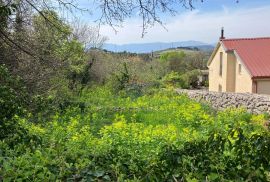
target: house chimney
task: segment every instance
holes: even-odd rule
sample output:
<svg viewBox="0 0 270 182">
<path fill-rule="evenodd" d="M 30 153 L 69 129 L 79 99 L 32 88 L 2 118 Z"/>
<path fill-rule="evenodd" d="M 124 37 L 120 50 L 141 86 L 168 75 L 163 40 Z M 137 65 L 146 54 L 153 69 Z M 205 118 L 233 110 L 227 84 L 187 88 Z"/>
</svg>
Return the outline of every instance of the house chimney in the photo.
<svg viewBox="0 0 270 182">
<path fill-rule="evenodd" d="M 221 35 L 220 40 L 225 39 L 224 34 L 224 27 L 222 27 L 221 30 Z"/>
</svg>

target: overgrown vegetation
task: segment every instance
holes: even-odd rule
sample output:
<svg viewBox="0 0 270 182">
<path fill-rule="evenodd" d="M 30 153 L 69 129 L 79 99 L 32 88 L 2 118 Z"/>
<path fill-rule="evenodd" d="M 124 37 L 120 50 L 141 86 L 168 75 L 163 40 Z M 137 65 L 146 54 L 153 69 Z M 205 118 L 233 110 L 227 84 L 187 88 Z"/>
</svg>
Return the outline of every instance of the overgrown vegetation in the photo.
<svg viewBox="0 0 270 182">
<path fill-rule="evenodd" d="M 233 181 L 238 180 L 265 181 L 269 180 L 269 152 L 270 136 L 268 130 L 262 126 L 267 118 L 263 115 L 254 116 L 242 110 L 231 109 L 217 113 L 206 106 L 192 101 L 183 95 L 177 95 L 170 91 L 159 91 L 132 99 L 128 97 L 123 98 L 114 94 L 106 87 L 99 87 L 83 92 L 80 101 L 85 103 L 85 108 L 70 107 L 63 112 L 55 114 L 52 119 L 40 124 L 30 122 L 25 118 L 15 116 L 15 119 L 22 128 L 14 133 L 23 131 L 23 135 L 2 139 L 0 143 L 1 151 L 1 169 L 0 176 L 7 181 L 20 180 L 43 181 L 67 180 L 76 181 L 180 181 L 200 181 L 204 180 L 215 181 Z"/>
<path fill-rule="evenodd" d="M 66 22 L 43 1 L 15 1 L 0 1 L 0 143 L 0 181 L 270 181 L 270 138 L 268 124 L 269 115 L 252 115 L 241 109 L 230 109 L 218 112 L 207 105 L 190 100 L 184 95 L 177 95 L 171 87 L 192 88 L 198 87 L 198 77 L 205 64 L 209 54 L 195 49 L 186 51 L 182 49 L 149 54 L 113 53 L 100 49 L 106 38 L 99 35 L 95 28 L 78 22 L 71 24 Z M 28 9 L 38 8 L 33 11 Z"/>
</svg>

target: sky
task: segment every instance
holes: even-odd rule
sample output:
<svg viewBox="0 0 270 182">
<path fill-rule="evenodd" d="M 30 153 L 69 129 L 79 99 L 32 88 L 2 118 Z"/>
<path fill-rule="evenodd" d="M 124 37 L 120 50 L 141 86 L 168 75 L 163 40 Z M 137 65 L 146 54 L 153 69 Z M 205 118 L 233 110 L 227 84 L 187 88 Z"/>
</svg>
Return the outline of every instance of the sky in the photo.
<svg viewBox="0 0 270 182">
<path fill-rule="evenodd" d="M 239 3 L 236 3 L 236 0 L 204 0 L 203 3 L 199 0 L 194 4 L 195 9 L 191 11 L 180 6 L 176 6 L 179 11 L 174 17 L 167 14 L 161 14 L 160 16 L 166 28 L 166 29 L 158 24 L 151 28 L 147 29 L 147 34 L 142 37 L 142 20 L 137 16 L 132 17 L 124 22 L 121 26 L 117 28 L 117 33 L 114 29 L 107 25 L 101 25 L 100 30 L 100 34 L 109 38 L 108 43 L 120 44 L 137 43 L 162 42 L 173 42 L 194 40 L 212 44 L 218 41 L 220 34 L 221 27 L 224 27 L 225 31 L 225 37 L 228 38 L 263 37 L 270 37 L 270 0 L 239 0 Z M 96 7 L 90 5 L 91 3 L 85 0 L 80 0 L 80 6 L 85 7 L 93 7 L 91 15 L 86 13 L 79 15 L 83 21 L 92 25 L 95 26 L 95 21 L 100 14 Z"/>
</svg>

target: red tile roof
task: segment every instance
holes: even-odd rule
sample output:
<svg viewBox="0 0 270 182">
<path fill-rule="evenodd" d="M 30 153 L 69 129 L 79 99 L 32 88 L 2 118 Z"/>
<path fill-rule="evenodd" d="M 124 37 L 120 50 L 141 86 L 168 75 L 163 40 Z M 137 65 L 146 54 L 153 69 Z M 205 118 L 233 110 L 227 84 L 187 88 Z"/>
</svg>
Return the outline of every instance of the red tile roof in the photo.
<svg viewBox="0 0 270 182">
<path fill-rule="evenodd" d="M 250 73 L 253 78 L 258 77 L 270 77 L 270 37 L 265 37 L 267 38 L 257 38 L 235 39 L 223 39 L 222 38 L 221 43 L 227 50 L 228 51 L 234 51 L 237 57 L 238 56 L 239 57 Z"/>
</svg>

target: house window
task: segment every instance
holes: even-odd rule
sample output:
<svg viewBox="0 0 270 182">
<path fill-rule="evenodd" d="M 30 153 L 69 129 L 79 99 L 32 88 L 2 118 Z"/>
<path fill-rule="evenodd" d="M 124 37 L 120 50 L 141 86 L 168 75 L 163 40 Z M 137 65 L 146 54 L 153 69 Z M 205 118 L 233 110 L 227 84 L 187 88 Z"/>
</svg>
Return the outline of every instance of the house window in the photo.
<svg viewBox="0 0 270 182">
<path fill-rule="evenodd" d="M 219 84 L 218 87 L 218 91 L 221 92 L 222 92 L 222 85 Z"/>
<path fill-rule="evenodd" d="M 239 74 L 243 73 L 242 72 L 242 68 L 241 64 L 239 64 L 238 69 Z"/>
<path fill-rule="evenodd" d="M 219 71 L 219 75 L 222 76 L 223 62 L 223 52 L 220 52 L 220 64 Z"/>
</svg>

